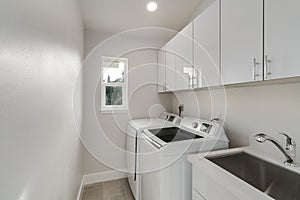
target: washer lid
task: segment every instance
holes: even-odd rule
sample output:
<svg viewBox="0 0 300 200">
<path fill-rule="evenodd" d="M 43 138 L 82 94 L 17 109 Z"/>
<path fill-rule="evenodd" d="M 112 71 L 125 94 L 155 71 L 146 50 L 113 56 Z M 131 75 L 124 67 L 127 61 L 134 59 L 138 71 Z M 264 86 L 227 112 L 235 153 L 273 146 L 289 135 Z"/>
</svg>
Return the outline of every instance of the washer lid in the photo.
<svg viewBox="0 0 300 200">
<path fill-rule="evenodd" d="M 129 121 L 129 123 L 133 128 L 138 130 L 140 129 L 144 129 L 154 127 L 162 127 L 166 124 L 168 123 L 166 121 L 159 118 L 155 118 L 153 119 L 138 119 Z"/>
<path fill-rule="evenodd" d="M 188 131 L 181 129 L 177 127 L 168 127 L 170 128 L 154 129 L 149 129 L 150 132 L 161 140 L 167 143 L 179 141 L 188 140 L 192 139 L 203 138 L 202 136 L 194 134 Z"/>
</svg>

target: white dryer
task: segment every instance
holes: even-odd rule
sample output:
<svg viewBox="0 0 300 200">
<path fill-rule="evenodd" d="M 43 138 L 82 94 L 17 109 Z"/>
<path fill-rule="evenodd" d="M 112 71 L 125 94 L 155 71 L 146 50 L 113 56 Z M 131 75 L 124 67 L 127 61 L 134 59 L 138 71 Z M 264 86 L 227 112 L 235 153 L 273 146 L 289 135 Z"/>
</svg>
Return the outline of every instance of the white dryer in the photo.
<svg viewBox="0 0 300 200">
<path fill-rule="evenodd" d="M 130 187 L 133 194 L 136 200 L 140 200 L 140 188 L 141 190 L 140 181 L 140 175 L 138 172 L 139 163 L 137 155 L 139 151 L 139 137 L 144 129 L 154 128 L 159 129 L 166 127 L 171 127 L 179 125 L 182 119 L 177 115 L 169 113 L 164 112 L 157 118 L 149 119 L 151 118 L 145 119 L 137 119 L 129 121 L 127 129 L 126 154 L 127 169 L 128 171 L 127 176 Z"/>
<path fill-rule="evenodd" d="M 229 145 L 229 141 L 222 126 L 217 123 L 209 121 L 193 118 L 184 117 L 181 121 L 180 125 L 176 127 L 169 127 L 161 129 L 145 129 L 139 138 L 139 142 L 140 146 L 138 158 L 139 162 L 139 173 L 143 174 L 140 176 L 141 185 L 141 200 L 192 200 L 192 166 L 187 160 L 187 154 L 199 152 L 208 152 L 214 150 L 227 149 Z"/>
</svg>

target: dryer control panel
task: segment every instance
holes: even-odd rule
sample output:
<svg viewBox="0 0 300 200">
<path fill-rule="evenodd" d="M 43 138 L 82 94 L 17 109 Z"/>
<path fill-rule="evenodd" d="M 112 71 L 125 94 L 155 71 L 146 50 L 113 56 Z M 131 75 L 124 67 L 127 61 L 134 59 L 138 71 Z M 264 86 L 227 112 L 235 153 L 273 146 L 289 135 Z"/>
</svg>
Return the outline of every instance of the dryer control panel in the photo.
<svg viewBox="0 0 300 200">
<path fill-rule="evenodd" d="M 178 126 L 181 122 L 181 117 L 178 116 L 178 115 L 170 113 L 164 112 L 160 114 L 159 118 L 175 124 L 178 124 Z"/>
</svg>

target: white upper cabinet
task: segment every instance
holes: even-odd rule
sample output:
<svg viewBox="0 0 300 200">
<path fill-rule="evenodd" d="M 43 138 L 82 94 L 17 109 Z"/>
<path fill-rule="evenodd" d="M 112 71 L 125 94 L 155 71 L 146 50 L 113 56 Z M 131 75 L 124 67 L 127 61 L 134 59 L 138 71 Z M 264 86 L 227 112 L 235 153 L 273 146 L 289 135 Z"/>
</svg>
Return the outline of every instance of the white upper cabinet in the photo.
<svg viewBox="0 0 300 200">
<path fill-rule="evenodd" d="M 175 89 L 175 62 L 176 58 L 175 55 L 175 51 L 173 39 L 167 43 L 166 46 L 166 71 L 165 69 L 166 73 L 166 91 L 174 91 Z"/>
<path fill-rule="evenodd" d="M 157 88 L 158 92 L 163 92 L 165 91 L 166 81 L 166 55 L 165 46 L 158 51 L 157 66 Z"/>
<path fill-rule="evenodd" d="M 193 68 L 193 23 L 191 23 L 188 25 L 180 32 L 174 37 L 175 47 L 176 56 L 175 63 L 175 70 L 176 68 L 175 75 L 175 81 L 176 90 L 180 90 L 192 88 Z"/>
<path fill-rule="evenodd" d="M 272 79 L 300 76 L 300 67 L 299 62 L 300 56 L 300 38 L 299 40 L 300 32 L 300 0 L 265 0 L 265 64 L 264 68 L 266 73 L 265 74 L 265 80 Z"/>
<path fill-rule="evenodd" d="M 219 36 L 220 38 L 219 29 L 219 1 L 216 1 L 202 13 L 194 20 L 194 55 L 195 67 L 197 74 L 197 87 L 204 87 L 215 86 L 220 84 L 220 80 L 219 49 Z"/>
<path fill-rule="evenodd" d="M 222 84 L 230 84 L 248 82 L 263 80 L 263 6 L 263 0 L 221 0 L 221 62 Z M 282 2 L 283 5 L 286 1 L 278 0 Z M 274 20 L 274 25 L 276 24 L 276 20 Z"/>
<path fill-rule="evenodd" d="M 174 50 L 178 56 L 182 58 L 191 64 L 192 64 L 193 54 L 193 22 L 191 22 L 178 33 L 177 34 L 171 41 L 174 45 Z"/>
<path fill-rule="evenodd" d="M 165 88 L 161 87 L 157 88 L 159 92 L 168 91 L 172 91 L 221 85 L 225 85 L 276 79 L 300 76 L 300 68 L 298 62 L 300 47 L 300 11 L 300 0 L 217 0 L 199 15 L 193 22 L 189 24 L 179 33 L 167 43 L 165 52 L 159 52 L 158 59 L 160 63 L 165 63 L 165 69 L 158 67 L 158 85 L 165 85 Z"/>
<path fill-rule="evenodd" d="M 193 23 L 190 23 L 180 32 L 166 44 L 166 90 L 171 91 L 187 89 L 192 88 L 193 66 Z"/>
</svg>

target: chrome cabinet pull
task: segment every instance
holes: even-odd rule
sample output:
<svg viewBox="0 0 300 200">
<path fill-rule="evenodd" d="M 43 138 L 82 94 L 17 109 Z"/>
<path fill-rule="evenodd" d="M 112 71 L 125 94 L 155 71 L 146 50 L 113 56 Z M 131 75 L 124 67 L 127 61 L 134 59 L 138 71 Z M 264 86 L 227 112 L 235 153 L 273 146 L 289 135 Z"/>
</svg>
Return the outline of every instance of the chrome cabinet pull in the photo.
<svg viewBox="0 0 300 200">
<path fill-rule="evenodd" d="M 260 63 L 258 62 L 257 62 L 256 58 L 253 58 L 253 79 L 256 80 L 256 78 L 260 75 L 258 74 L 257 73 L 257 65 L 258 67 Z"/>
<path fill-rule="evenodd" d="M 188 84 L 189 88 L 194 88 L 194 84 L 193 79 L 194 81 L 194 76 L 193 75 L 189 75 L 189 83 Z"/>
<path fill-rule="evenodd" d="M 271 72 L 270 68 L 269 63 L 271 63 L 271 60 L 269 60 L 267 55 L 265 55 L 265 79 L 268 79 L 271 74 Z"/>
</svg>

